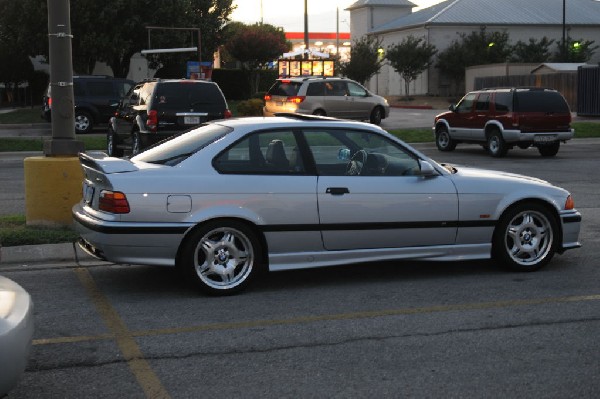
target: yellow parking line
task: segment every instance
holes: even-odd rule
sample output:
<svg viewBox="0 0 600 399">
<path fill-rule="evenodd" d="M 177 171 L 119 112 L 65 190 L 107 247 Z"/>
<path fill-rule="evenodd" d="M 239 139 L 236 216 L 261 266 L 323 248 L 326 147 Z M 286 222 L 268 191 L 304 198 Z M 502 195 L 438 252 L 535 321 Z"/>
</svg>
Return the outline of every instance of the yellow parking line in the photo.
<svg viewBox="0 0 600 399">
<path fill-rule="evenodd" d="M 95 283 L 92 276 L 86 268 L 75 268 L 75 272 L 91 298 L 93 303 L 116 340 L 119 348 L 127 362 L 130 369 L 133 373 L 148 398 L 170 398 L 170 396 L 152 369 L 149 363 L 145 359 L 140 349 L 131 333 L 127 328 L 117 312 L 112 306 L 106 297 L 99 289 Z"/>
<path fill-rule="evenodd" d="M 600 295 L 586 295 L 582 296 L 573 296 L 511 300 L 501 301 L 431 306 L 427 307 L 390 309 L 384 310 L 307 316 L 285 319 L 252 320 L 240 322 L 220 323 L 182 327 L 133 331 L 128 331 L 128 335 L 132 337 L 142 337 L 168 335 L 184 333 L 220 330 L 237 329 L 283 325 L 301 324 L 314 322 L 371 318 L 404 315 L 424 314 L 442 312 L 491 309 L 498 309 L 519 306 L 538 305 L 556 303 L 583 302 L 600 300 Z M 33 345 L 40 345 L 111 339 L 117 339 L 117 334 L 105 334 L 105 335 L 40 339 L 34 341 Z"/>
</svg>

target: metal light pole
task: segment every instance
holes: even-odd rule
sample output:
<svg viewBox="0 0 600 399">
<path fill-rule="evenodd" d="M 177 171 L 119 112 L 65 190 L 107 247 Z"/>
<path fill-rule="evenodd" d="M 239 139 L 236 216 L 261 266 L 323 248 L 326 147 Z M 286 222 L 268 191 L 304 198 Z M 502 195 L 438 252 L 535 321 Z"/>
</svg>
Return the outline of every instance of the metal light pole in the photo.
<svg viewBox="0 0 600 399">
<path fill-rule="evenodd" d="M 566 36 L 566 0 L 563 0 L 562 3 L 562 44 L 563 58 L 563 62 L 567 61 Z"/>
<path fill-rule="evenodd" d="M 309 42 L 308 20 L 307 4 L 308 0 L 304 0 L 304 37 L 305 49 L 304 58 L 308 58 Z"/>
</svg>

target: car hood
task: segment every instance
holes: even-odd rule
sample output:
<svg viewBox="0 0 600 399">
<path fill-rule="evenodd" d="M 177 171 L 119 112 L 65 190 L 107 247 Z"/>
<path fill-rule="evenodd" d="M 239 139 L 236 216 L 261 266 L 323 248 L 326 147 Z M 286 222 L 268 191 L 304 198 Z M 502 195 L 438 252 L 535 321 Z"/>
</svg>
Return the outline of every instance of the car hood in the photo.
<svg viewBox="0 0 600 399">
<path fill-rule="evenodd" d="M 461 192 L 505 192 L 515 190 L 519 186 L 530 186 L 545 187 L 552 190 L 557 190 L 565 191 L 544 180 L 538 178 L 512 173 L 456 165 L 452 165 L 456 172 L 451 175 L 460 193 Z"/>
</svg>

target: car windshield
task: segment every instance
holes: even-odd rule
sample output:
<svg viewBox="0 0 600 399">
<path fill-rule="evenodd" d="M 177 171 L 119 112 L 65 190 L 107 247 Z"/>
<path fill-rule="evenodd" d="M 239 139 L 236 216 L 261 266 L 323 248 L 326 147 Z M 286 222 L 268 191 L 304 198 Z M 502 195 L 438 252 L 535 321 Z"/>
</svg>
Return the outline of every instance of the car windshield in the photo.
<svg viewBox="0 0 600 399">
<path fill-rule="evenodd" d="M 174 137 L 131 158 L 134 161 L 138 161 L 173 166 L 178 164 L 201 149 L 216 141 L 233 130 L 231 128 L 216 124 L 205 124 L 200 127 L 178 136 Z"/>
</svg>

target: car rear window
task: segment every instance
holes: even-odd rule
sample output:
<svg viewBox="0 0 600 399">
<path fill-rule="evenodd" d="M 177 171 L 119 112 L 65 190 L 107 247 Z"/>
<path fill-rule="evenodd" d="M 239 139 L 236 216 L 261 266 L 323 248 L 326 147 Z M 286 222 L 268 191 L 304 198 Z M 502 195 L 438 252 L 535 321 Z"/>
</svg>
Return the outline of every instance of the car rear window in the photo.
<svg viewBox="0 0 600 399">
<path fill-rule="evenodd" d="M 296 96 L 303 82 L 282 81 L 278 81 L 269 89 L 268 94 L 280 96 Z"/>
<path fill-rule="evenodd" d="M 203 148 L 223 137 L 234 129 L 217 124 L 206 124 L 180 135 L 174 136 L 155 146 L 131 158 L 134 161 L 138 161 L 173 166 L 178 164 Z"/>
<path fill-rule="evenodd" d="M 515 109 L 521 112 L 532 112 L 555 113 L 566 113 L 570 112 L 569 108 L 565 100 L 560 93 L 552 91 L 517 91 L 516 94 L 515 105 Z"/>
<path fill-rule="evenodd" d="M 217 85 L 213 83 L 191 82 L 167 82 L 159 83 L 153 101 L 153 108 L 160 109 L 169 109 L 184 110 L 193 108 L 209 112 L 223 112 L 226 107 L 225 100 L 220 90 Z"/>
</svg>

